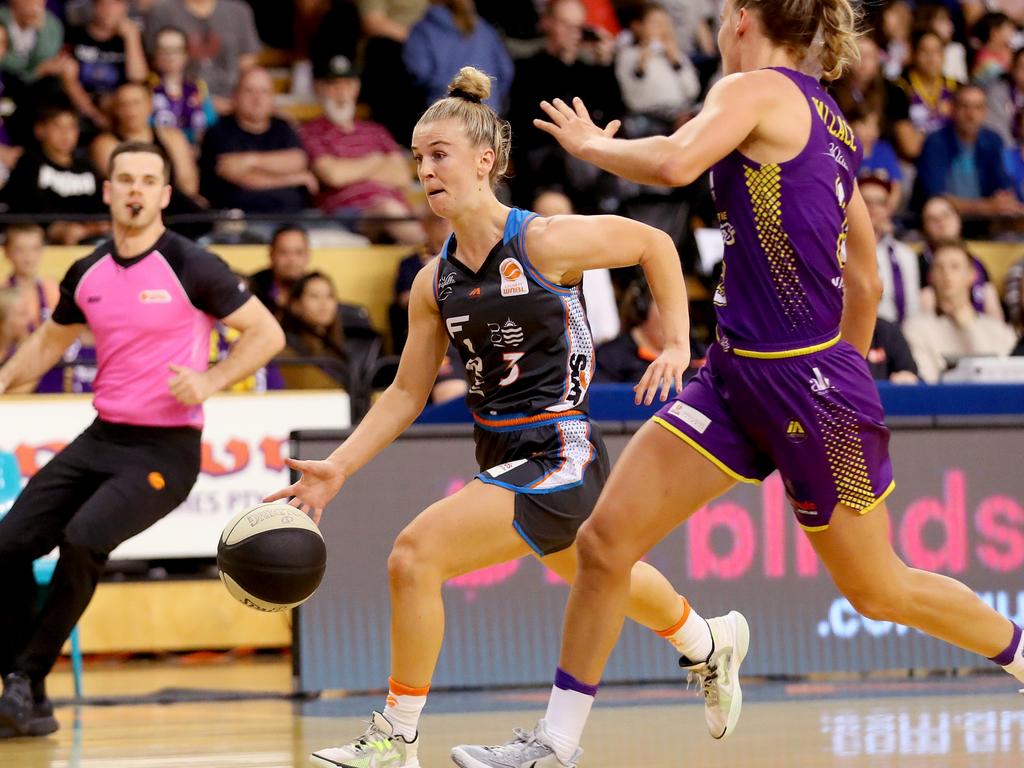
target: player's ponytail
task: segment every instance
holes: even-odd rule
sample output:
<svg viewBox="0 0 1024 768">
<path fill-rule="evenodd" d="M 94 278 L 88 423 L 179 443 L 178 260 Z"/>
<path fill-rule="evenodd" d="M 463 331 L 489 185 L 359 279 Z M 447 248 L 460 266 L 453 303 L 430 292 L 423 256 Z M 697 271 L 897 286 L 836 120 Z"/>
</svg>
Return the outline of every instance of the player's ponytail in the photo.
<svg viewBox="0 0 1024 768">
<path fill-rule="evenodd" d="M 452 119 L 462 124 L 471 143 L 478 147 L 488 147 L 494 150 L 495 160 L 490 173 L 491 185 L 495 185 L 507 171 L 511 146 L 511 130 L 509 124 L 484 102 L 491 94 L 491 80 L 487 74 L 473 67 L 462 67 L 448 85 L 448 96 L 439 100 L 429 107 L 417 123 L 417 129 L 420 125 Z"/>
<path fill-rule="evenodd" d="M 798 60 L 808 62 L 822 78 L 830 81 L 839 78 L 848 65 L 859 58 L 857 43 L 860 14 L 849 0 L 734 0 L 735 9 L 757 10 L 764 34 L 774 43 L 791 49 Z"/>
</svg>

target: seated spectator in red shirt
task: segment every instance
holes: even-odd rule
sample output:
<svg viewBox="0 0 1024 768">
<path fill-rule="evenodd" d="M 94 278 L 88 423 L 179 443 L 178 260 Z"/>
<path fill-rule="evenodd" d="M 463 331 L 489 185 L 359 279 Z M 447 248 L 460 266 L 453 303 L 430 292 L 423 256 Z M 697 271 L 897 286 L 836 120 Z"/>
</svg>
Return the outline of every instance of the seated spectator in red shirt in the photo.
<svg viewBox="0 0 1024 768">
<path fill-rule="evenodd" d="M 203 139 L 200 160 L 200 190 L 214 208 L 282 214 L 296 213 L 304 209 L 307 191 L 315 193 L 318 188 L 297 134 L 288 123 L 274 115 L 274 87 L 270 74 L 262 68 L 253 68 L 241 74 L 235 93 L 235 111 L 208 129 Z"/>
<path fill-rule="evenodd" d="M 100 194 L 100 183 L 90 164 L 74 157 L 79 138 L 78 116 L 69 103 L 47 106 L 39 110 L 34 131 L 40 146 L 29 149 L 18 161 L 1 195 L 11 213 L 34 214 L 52 214 L 55 220 L 47 229 L 48 241 L 60 244 L 76 244 L 109 231 L 108 221 L 76 222 L 59 220 L 67 216 L 106 212 Z"/>
<path fill-rule="evenodd" d="M 25 302 L 29 315 L 29 332 L 33 331 L 47 319 L 59 300 L 59 286 L 53 279 L 40 277 L 38 272 L 45 241 L 43 228 L 36 224 L 12 224 L 7 227 L 4 248 L 5 255 L 10 264 L 10 273 L 3 283 L 3 287 L 19 289 Z"/>
<path fill-rule="evenodd" d="M 302 141 L 320 186 L 317 204 L 324 212 L 331 213 L 349 209 L 376 216 L 411 216 L 412 209 L 405 196 L 412 178 L 407 157 L 384 127 L 374 122 L 356 119 L 356 108 L 360 90 L 359 73 L 345 56 L 336 56 L 318 67 L 315 73 L 317 94 L 325 115 L 308 123 L 301 130 Z M 425 240 L 423 229 L 417 221 L 396 221 L 383 224 L 384 233 L 394 242 L 417 245 Z M 376 232 L 366 231 L 371 240 Z"/>
</svg>

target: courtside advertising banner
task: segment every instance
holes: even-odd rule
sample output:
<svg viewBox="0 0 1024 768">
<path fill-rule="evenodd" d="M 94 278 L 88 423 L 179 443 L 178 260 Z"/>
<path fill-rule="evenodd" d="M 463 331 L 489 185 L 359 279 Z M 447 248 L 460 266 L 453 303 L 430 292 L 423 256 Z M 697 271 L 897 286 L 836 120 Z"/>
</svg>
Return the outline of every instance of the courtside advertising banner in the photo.
<svg viewBox="0 0 1024 768">
<path fill-rule="evenodd" d="M 899 625 L 862 618 L 838 592 L 816 557 L 809 536 L 798 527 L 777 473 L 758 486 L 741 484 L 691 517 L 647 556 L 705 618 L 738 609 L 748 617 L 753 635 L 745 669 L 750 674 L 789 674 L 887 669 L 978 667 L 988 662 Z M 421 510 L 471 481 L 475 470 L 470 429 L 458 427 L 442 432 L 409 432 L 351 479 L 324 514 L 321 526 L 331 555 L 324 581 L 316 595 L 298 611 L 301 682 L 303 688 L 364 690 L 378 687 L 388 668 L 387 558 L 396 534 Z M 891 446 L 897 485 L 888 500 L 894 549 L 910 565 L 960 578 L 1005 615 L 1024 623 L 1024 429 L 994 426 L 989 428 L 894 429 Z M 530 557 L 457 577 L 445 586 L 446 637 L 434 686 L 549 684 L 557 655 L 568 586 Z M 678 679 L 679 671 L 667 643 L 628 621 L 604 679 L 609 682 Z M 341 436 L 318 436 L 307 441 L 300 433 L 295 450 L 301 458 L 322 458 Z M 628 433 L 603 429 L 613 461 L 627 443 Z"/>
<path fill-rule="evenodd" d="M 202 471 L 187 501 L 158 523 L 115 549 L 112 559 L 152 559 L 214 556 L 223 525 L 240 510 L 259 503 L 264 495 L 289 483 L 289 474 L 284 462 L 288 449 L 288 434 L 298 426 L 344 428 L 350 425 L 350 405 L 347 393 L 327 391 L 216 395 L 206 402 L 202 447 Z M 22 484 L 97 417 L 88 396 L 58 395 L 36 395 L 29 397 L 0 397 L 0 456 L 9 470 L 16 466 Z M 3 474 L 10 489 L 9 472 Z"/>
</svg>

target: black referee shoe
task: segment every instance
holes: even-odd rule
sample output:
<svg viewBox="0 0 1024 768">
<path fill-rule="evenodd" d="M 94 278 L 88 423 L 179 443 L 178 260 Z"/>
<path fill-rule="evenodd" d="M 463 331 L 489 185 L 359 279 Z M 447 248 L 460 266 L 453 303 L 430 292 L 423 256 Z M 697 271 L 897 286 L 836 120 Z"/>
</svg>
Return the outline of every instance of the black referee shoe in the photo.
<svg viewBox="0 0 1024 768">
<path fill-rule="evenodd" d="M 13 672 L 4 677 L 4 689 L 0 701 L 0 738 L 15 738 L 25 736 L 44 736 L 56 731 L 59 726 L 54 716 L 52 703 L 46 697 L 36 702 L 33 698 L 31 680 L 21 672 Z"/>
</svg>

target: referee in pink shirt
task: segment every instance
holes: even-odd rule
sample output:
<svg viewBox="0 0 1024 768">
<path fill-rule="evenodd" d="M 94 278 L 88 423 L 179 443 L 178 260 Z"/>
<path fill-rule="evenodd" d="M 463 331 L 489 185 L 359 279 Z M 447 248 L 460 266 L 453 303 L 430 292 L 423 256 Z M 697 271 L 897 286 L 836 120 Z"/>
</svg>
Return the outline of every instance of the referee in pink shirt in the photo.
<svg viewBox="0 0 1024 768">
<path fill-rule="evenodd" d="M 44 682 L 71 632 L 89 603 L 111 550 L 153 524 L 185 501 L 199 473 L 203 402 L 212 394 L 252 374 L 282 348 L 285 338 L 275 319 L 219 258 L 166 228 L 161 216 L 170 199 L 170 161 L 160 147 L 131 141 L 117 147 L 111 157 L 103 194 L 113 220 L 113 238 L 70 267 L 60 286 L 60 299 L 52 315 L 0 370 L 0 394 L 44 374 L 87 326 L 95 337 L 98 362 L 94 391 L 95 421 L 30 480 L 0 526 L 0 580 L 6 597 L 0 606 L 0 669 L 4 689 L 0 700 L 0 738 L 47 735 L 58 728 Z M 227 359 L 208 369 L 209 336 L 217 319 L 242 333 Z M 46 600 L 37 614 L 32 562 L 58 546 L 60 555 Z"/>
</svg>

